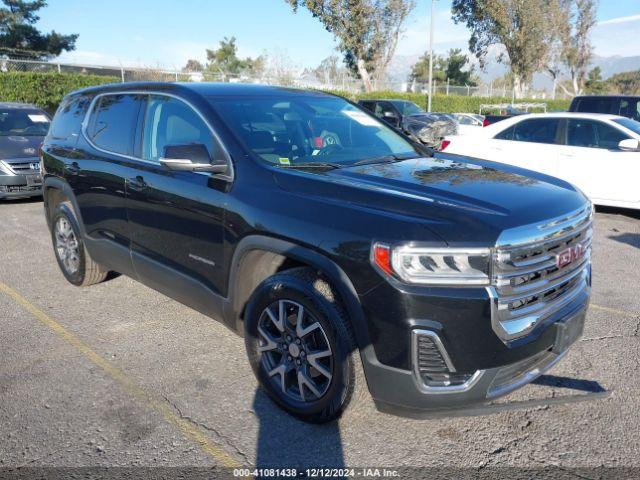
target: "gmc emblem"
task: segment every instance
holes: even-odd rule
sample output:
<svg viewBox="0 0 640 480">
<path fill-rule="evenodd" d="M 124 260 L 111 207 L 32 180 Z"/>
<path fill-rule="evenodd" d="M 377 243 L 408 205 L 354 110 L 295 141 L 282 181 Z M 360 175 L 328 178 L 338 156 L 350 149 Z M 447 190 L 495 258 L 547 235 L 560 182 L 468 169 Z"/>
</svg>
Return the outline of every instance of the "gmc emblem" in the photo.
<svg viewBox="0 0 640 480">
<path fill-rule="evenodd" d="M 556 255 L 556 265 L 558 268 L 562 268 L 581 258 L 585 254 L 584 248 L 582 244 L 578 244 L 564 250 Z"/>
</svg>

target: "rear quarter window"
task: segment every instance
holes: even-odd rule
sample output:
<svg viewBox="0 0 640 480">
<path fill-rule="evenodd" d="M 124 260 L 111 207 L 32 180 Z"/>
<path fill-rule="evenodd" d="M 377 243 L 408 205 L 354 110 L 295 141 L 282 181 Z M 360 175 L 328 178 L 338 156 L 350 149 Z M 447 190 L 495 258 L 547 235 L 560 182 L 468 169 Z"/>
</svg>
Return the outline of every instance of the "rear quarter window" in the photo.
<svg viewBox="0 0 640 480">
<path fill-rule="evenodd" d="M 81 125 L 90 104 L 90 99 L 84 96 L 64 99 L 57 110 L 50 127 L 49 138 L 57 140 L 76 140 L 81 130 Z"/>
<path fill-rule="evenodd" d="M 86 134 L 90 141 L 100 149 L 122 155 L 133 155 L 133 144 L 140 108 L 146 96 L 131 94 L 108 94 L 98 98 L 89 118 Z"/>
</svg>

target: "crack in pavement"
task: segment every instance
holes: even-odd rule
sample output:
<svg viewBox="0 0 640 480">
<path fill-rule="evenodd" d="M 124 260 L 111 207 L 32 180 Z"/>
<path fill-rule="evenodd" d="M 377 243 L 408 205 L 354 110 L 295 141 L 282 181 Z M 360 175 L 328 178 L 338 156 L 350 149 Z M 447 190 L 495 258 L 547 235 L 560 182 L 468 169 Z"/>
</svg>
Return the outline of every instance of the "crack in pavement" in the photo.
<svg viewBox="0 0 640 480">
<path fill-rule="evenodd" d="M 248 455 L 236 446 L 226 435 L 222 434 L 219 430 L 204 423 L 196 420 L 190 416 L 184 414 L 178 405 L 163 394 L 162 397 L 178 414 L 181 418 L 193 424 L 194 426 L 199 427 L 215 434 L 218 438 L 222 440 L 230 447 L 244 460 L 245 464 L 253 464 L 248 460 Z"/>
</svg>

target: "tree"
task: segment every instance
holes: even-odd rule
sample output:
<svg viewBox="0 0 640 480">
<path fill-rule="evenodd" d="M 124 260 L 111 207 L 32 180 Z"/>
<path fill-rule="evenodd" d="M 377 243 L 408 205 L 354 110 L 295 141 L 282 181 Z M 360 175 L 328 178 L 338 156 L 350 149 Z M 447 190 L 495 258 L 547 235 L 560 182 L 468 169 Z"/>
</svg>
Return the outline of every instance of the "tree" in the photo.
<svg viewBox="0 0 640 480">
<path fill-rule="evenodd" d="M 429 75 L 429 53 L 425 52 L 412 67 L 411 73 L 409 75 L 409 81 L 412 82 L 428 83 Z M 433 80 L 437 83 L 446 82 L 446 75 L 445 71 L 447 66 L 445 58 L 438 55 L 434 55 L 433 60 Z"/>
<path fill-rule="evenodd" d="M 473 77 L 474 73 L 474 69 L 471 64 L 467 70 L 464 70 L 469 62 L 469 60 L 467 56 L 463 54 L 461 49 L 450 49 L 446 61 L 446 65 L 445 75 L 453 85 L 465 85 L 474 86 L 478 83 Z"/>
<path fill-rule="evenodd" d="M 608 91 L 608 87 L 606 82 L 602 79 L 600 67 L 596 66 L 591 70 L 589 71 L 585 85 L 585 89 L 586 93 L 595 94 L 603 94 Z"/>
<path fill-rule="evenodd" d="M 285 0 L 296 12 L 298 8 L 305 8 L 324 25 L 325 29 L 334 35 L 338 42 L 338 50 L 343 54 L 345 63 L 350 70 L 362 80 L 366 91 L 372 91 L 374 86 L 383 79 L 388 65 L 395 52 L 404 22 L 415 5 L 413 0 Z"/>
<path fill-rule="evenodd" d="M 197 60 L 193 59 L 189 59 L 186 64 L 184 68 L 181 70 L 188 72 L 202 72 L 205 68 L 202 64 L 202 63 Z"/>
<path fill-rule="evenodd" d="M 569 30 L 569 19 L 568 12 L 564 4 L 565 0 L 550 0 L 548 20 L 551 24 L 550 35 L 548 41 L 549 48 L 544 63 L 543 72 L 551 78 L 553 83 L 552 90 L 552 98 L 555 99 L 557 88 L 561 79 L 560 77 L 564 70 L 563 57 L 564 48 Z M 565 87 L 560 83 L 561 89 Z"/>
<path fill-rule="evenodd" d="M 268 76 L 270 81 L 279 85 L 294 85 L 296 77 L 296 67 L 293 63 L 286 50 L 274 49 L 270 55 L 266 67 L 266 73 Z"/>
<path fill-rule="evenodd" d="M 616 74 L 609 78 L 606 82 L 610 91 L 620 94 L 633 95 L 640 95 L 640 70 L 636 71 L 624 72 Z"/>
<path fill-rule="evenodd" d="M 245 74 L 254 75 L 256 72 L 264 70 L 265 59 L 262 55 L 254 59 L 248 57 L 244 59 L 240 59 L 237 55 L 236 37 L 225 37 L 219 43 L 219 48 L 214 50 L 207 49 L 206 52 L 208 62 L 206 66 L 207 71 L 220 75 L 225 79 L 230 76 L 235 77 Z"/>
<path fill-rule="evenodd" d="M 39 21 L 38 11 L 47 5 L 46 0 L 0 0 L 4 6 L 0 7 L 0 51 L 11 58 L 46 59 L 57 56 L 64 51 L 71 51 L 75 49 L 75 44 L 78 34 L 63 35 L 53 31 L 49 33 L 42 33 L 34 25 Z"/>
<path fill-rule="evenodd" d="M 590 32 L 596 22 L 596 0 L 561 0 L 568 19 L 568 27 L 563 39 L 563 48 L 562 59 L 568 70 L 570 75 L 574 95 L 579 95 L 582 93 L 586 76 L 586 71 L 591 61 L 593 49 L 590 42 Z"/>
<path fill-rule="evenodd" d="M 332 55 L 322 60 L 318 67 L 310 71 L 315 76 L 317 80 L 326 85 L 336 85 L 349 76 L 350 72 L 341 64 L 339 56 Z"/>
<path fill-rule="evenodd" d="M 449 81 L 453 85 L 466 85 L 473 86 L 477 85 L 477 81 L 474 77 L 473 66 L 464 71 L 469 61 L 468 57 L 462 53 L 462 49 L 450 49 L 445 57 L 434 55 L 433 70 L 433 78 L 438 83 Z M 429 60 L 429 55 L 427 51 L 413 66 L 409 77 L 409 81 L 428 82 Z"/>
<path fill-rule="evenodd" d="M 542 65 L 548 51 L 551 26 L 547 20 L 549 9 L 549 0 L 453 0 L 452 7 L 453 18 L 456 23 L 465 23 L 471 32 L 468 49 L 478 57 L 482 67 L 490 47 L 497 44 L 503 44 L 508 56 L 500 55 L 497 60 L 508 64 L 513 72 L 514 88 L 517 95 L 521 96 L 526 86 L 531 80 L 533 75 Z"/>
</svg>

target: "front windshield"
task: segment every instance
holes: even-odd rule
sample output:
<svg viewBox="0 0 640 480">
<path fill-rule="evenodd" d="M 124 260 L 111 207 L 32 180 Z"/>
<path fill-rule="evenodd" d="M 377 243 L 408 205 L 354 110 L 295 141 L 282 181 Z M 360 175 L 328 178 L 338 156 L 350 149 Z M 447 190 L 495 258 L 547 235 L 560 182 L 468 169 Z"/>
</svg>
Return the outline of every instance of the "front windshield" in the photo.
<svg viewBox="0 0 640 480">
<path fill-rule="evenodd" d="M 11 136 L 15 135 L 24 136 L 45 136 L 48 130 L 50 121 L 44 112 L 38 110 L 18 109 L 0 109 L 0 136 Z"/>
<path fill-rule="evenodd" d="M 410 115 L 423 114 L 426 112 L 414 103 L 406 101 L 395 101 L 394 104 L 401 112 L 404 115 Z"/>
<path fill-rule="evenodd" d="M 329 164 L 333 166 L 343 166 L 374 159 L 392 158 L 397 159 L 415 157 L 420 155 L 409 142 L 374 118 L 341 98 L 316 96 L 288 95 L 286 96 L 233 98 L 227 99 L 212 96 L 211 103 L 240 141 L 255 154 L 269 163 L 282 166 Z"/>
<path fill-rule="evenodd" d="M 640 135 L 640 122 L 637 121 L 632 119 L 626 118 L 622 119 L 617 119 L 613 120 L 614 122 L 619 124 L 637 134 Z"/>
</svg>

